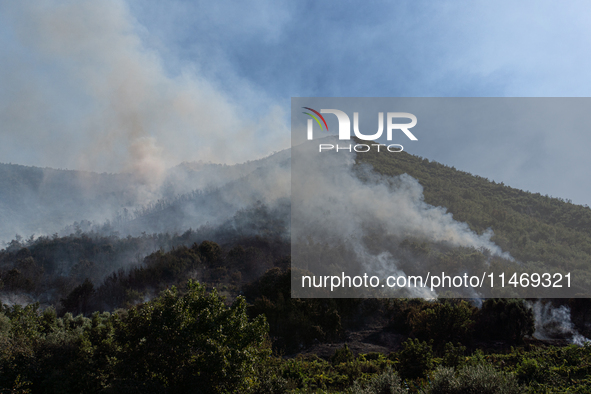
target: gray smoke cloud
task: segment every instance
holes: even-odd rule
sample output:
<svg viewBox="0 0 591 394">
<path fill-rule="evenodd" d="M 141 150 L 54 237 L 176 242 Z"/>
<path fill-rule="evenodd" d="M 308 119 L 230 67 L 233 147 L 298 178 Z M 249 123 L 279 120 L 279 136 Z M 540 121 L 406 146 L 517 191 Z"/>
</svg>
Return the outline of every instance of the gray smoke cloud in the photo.
<svg viewBox="0 0 591 394">
<path fill-rule="evenodd" d="M 288 146 L 289 138 L 284 112 L 280 107 L 269 104 L 265 113 L 253 114 L 232 99 L 232 95 L 217 88 L 199 73 L 198 65 L 191 65 L 174 75 L 166 69 L 166 60 L 150 46 L 149 35 L 131 15 L 124 1 L 116 0 L 100 1 L 43 0 L 38 2 L 21 2 L 1 1 L 0 10 L 7 49 L 2 51 L 0 73 L 4 93 L 0 94 L 0 120 L 3 126 L 0 154 L 7 161 L 61 168 L 134 173 L 141 183 L 159 186 L 166 169 L 183 161 L 197 160 L 228 163 L 236 163 L 259 157 Z"/>
<path fill-rule="evenodd" d="M 484 248 L 501 257 L 511 259 L 510 255 L 502 250 L 489 239 L 494 235 L 491 230 L 479 235 L 472 231 L 467 224 L 455 221 L 445 208 L 431 206 L 423 201 L 423 188 L 417 180 L 406 174 L 395 177 L 383 177 L 366 166 L 354 172 L 355 154 L 344 151 L 337 152 L 333 151 L 312 155 L 306 155 L 306 160 L 298 161 L 296 170 L 299 183 L 293 186 L 293 198 L 298 212 L 294 212 L 294 220 L 313 224 L 313 226 L 296 226 L 295 238 L 311 235 L 318 236 L 324 233 L 326 238 L 353 239 L 361 239 L 364 234 L 364 224 L 371 222 L 382 224 L 387 233 L 401 237 L 416 236 L 429 239 L 435 242 L 448 242 L 456 246 L 472 247 L 477 249 Z M 327 215 L 327 206 L 331 216 Z"/>
<path fill-rule="evenodd" d="M 0 303 L 7 306 L 11 307 L 15 305 L 18 305 L 23 307 L 34 302 L 39 301 L 35 298 L 27 294 L 3 293 L 0 297 Z"/>
</svg>

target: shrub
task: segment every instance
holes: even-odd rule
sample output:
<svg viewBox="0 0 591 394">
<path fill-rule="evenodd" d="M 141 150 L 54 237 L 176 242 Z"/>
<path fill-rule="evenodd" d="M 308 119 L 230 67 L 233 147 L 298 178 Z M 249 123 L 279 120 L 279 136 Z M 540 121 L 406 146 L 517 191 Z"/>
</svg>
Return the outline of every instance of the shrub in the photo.
<svg viewBox="0 0 591 394">
<path fill-rule="evenodd" d="M 333 355 L 330 360 L 333 365 L 337 365 L 342 363 L 349 362 L 353 361 L 355 357 L 354 356 L 351 350 L 349 349 L 347 344 L 345 344 L 344 347 L 337 349 Z"/>
<path fill-rule="evenodd" d="M 412 379 L 420 377 L 425 377 L 427 372 L 433 368 L 433 353 L 431 343 L 421 342 L 417 339 L 413 340 L 409 338 L 403 344 L 403 350 L 399 352 L 398 357 L 400 364 L 399 371 L 403 379 Z"/>
<path fill-rule="evenodd" d="M 465 363 L 465 358 L 464 354 L 466 347 L 461 345 L 459 342 L 455 348 L 452 343 L 448 342 L 445 346 L 444 353 L 442 360 L 443 365 L 447 367 L 453 367 L 455 368 Z"/>
<path fill-rule="evenodd" d="M 406 392 L 401 385 L 401 380 L 397 373 L 393 371 L 389 366 L 383 373 L 373 377 L 369 381 L 362 383 L 359 380 L 355 382 L 352 388 L 348 390 L 348 393 L 353 394 L 401 394 Z"/>
<path fill-rule="evenodd" d="M 475 308 L 471 307 L 467 302 L 462 300 L 457 302 L 449 301 L 430 303 L 426 303 L 418 310 L 413 311 L 409 316 L 411 329 L 414 336 L 422 340 L 433 339 L 436 347 L 440 350 L 447 341 L 464 341 L 470 337 L 473 328 L 474 322 L 472 318 Z"/>
<path fill-rule="evenodd" d="M 246 392 L 249 394 L 283 394 L 287 392 L 288 382 L 280 373 L 279 368 L 274 368 L 269 365 L 261 367 L 256 385 Z"/>
<path fill-rule="evenodd" d="M 534 359 L 528 358 L 524 358 L 522 362 L 517 366 L 516 372 L 517 376 L 521 382 L 526 382 L 528 383 L 532 381 L 543 382 L 544 378 L 544 371 L 541 365 Z"/>
<path fill-rule="evenodd" d="M 117 369 L 119 390 L 124 392 L 129 387 L 141 386 L 142 391 L 193 392 L 210 393 L 244 391 L 247 383 L 256 377 L 256 364 L 268 353 L 264 345 L 268 328 L 263 315 L 249 323 L 246 311 L 246 301 L 240 296 L 229 308 L 215 291 L 207 294 L 203 285 L 189 281 L 186 294 L 181 296 L 174 287 L 148 303 L 131 309 L 127 317 L 118 328 L 117 342 L 122 346 L 118 358 L 120 362 Z"/>
<path fill-rule="evenodd" d="M 524 387 L 519 385 L 515 376 L 497 371 L 491 366 L 487 364 L 482 364 L 474 366 L 467 366 L 459 370 L 456 376 L 453 368 L 439 367 L 435 372 L 431 381 L 430 394 L 466 394 L 470 393 L 487 394 L 516 394 L 524 392 Z"/>
</svg>

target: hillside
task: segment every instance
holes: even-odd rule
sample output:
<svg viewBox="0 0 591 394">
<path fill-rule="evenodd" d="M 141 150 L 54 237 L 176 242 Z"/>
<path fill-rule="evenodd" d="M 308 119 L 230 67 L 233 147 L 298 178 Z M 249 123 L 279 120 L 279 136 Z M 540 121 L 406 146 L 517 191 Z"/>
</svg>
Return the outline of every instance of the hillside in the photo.
<svg viewBox="0 0 591 394">
<path fill-rule="evenodd" d="M 143 232 L 167 232 L 184 231 L 191 227 L 195 228 L 207 222 L 219 224 L 228 219 L 237 211 L 259 200 L 264 200 L 264 194 L 255 189 L 265 190 L 269 188 L 251 180 L 262 178 L 260 168 L 266 168 L 267 177 L 273 177 L 274 173 L 289 157 L 289 151 L 282 151 L 265 158 L 234 165 L 227 165 L 207 163 L 183 163 L 166 171 L 162 178 L 148 182 L 143 178 L 130 173 L 114 174 L 32 167 L 13 164 L 0 164 L 0 241 L 8 242 L 18 234 L 22 237 L 58 234 L 66 235 L 79 229 L 83 231 L 101 231 L 105 234 L 139 235 Z"/>
<path fill-rule="evenodd" d="M 587 299 L 535 300 L 483 300 L 472 302 L 456 299 L 429 301 L 418 299 L 297 299 L 290 296 L 289 201 L 274 188 L 274 182 L 284 181 L 289 162 L 284 152 L 269 161 L 262 161 L 244 170 L 220 167 L 230 180 L 212 189 L 188 193 L 151 205 L 123 222 L 137 230 L 160 228 L 137 236 L 118 236 L 72 229 L 72 234 L 14 240 L 0 254 L 0 293 L 3 305 L 0 315 L 0 366 L 3 372 L 0 385 L 8 390 L 28 383 L 38 392 L 78 392 L 82 390 L 112 392 L 135 391 L 171 392 L 198 382 L 204 387 L 226 385 L 239 391 L 254 393 L 340 392 L 387 379 L 403 379 L 399 390 L 434 392 L 432 384 L 449 378 L 449 369 L 505 384 L 515 392 L 546 390 L 563 391 L 568 387 L 585 388 L 590 380 L 589 347 L 563 346 L 570 342 L 582 343 L 591 333 L 591 307 Z M 590 209 L 564 201 L 514 189 L 407 153 L 358 155 L 356 171 L 368 164 L 387 179 L 407 173 L 421 182 L 425 203 L 446 208 L 457 221 L 464 221 L 479 235 L 491 227 L 495 234 L 492 240 L 526 266 L 545 265 L 570 269 L 584 276 L 590 265 Z M 414 237 L 390 239 L 403 267 L 410 270 L 417 260 L 448 267 L 487 260 L 484 251 Z M 201 209 L 220 219 L 218 223 L 192 216 L 193 222 L 182 222 L 189 209 Z M 203 364 L 203 345 L 217 362 Z M 248 338 L 226 327 L 248 327 Z M 259 367 L 252 370 L 239 363 L 245 360 Z M 177 171 L 205 171 L 185 165 Z M 202 182 L 197 173 L 189 172 L 195 184 Z M 207 315 L 207 325 L 193 330 Z M 229 366 L 236 366 L 232 376 L 227 375 Z M 182 376 L 175 374 L 179 365 L 183 365 Z M 166 233 L 172 227 L 182 231 Z"/>
<path fill-rule="evenodd" d="M 406 153 L 371 152 L 357 155 L 357 168 L 367 164 L 376 172 L 388 177 L 408 174 L 418 180 L 422 188 L 423 198 L 427 204 L 444 207 L 459 222 L 465 222 L 478 235 L 490 229 L 495 233 L 491 240 L 513 256 L 524 269 L 543 267 L 572 272 L 585 283 L 591 283 L 591 209 L 558 199 L 519 190 Z M 217 174 L 217 186 L 180 194 L 139 207 L 117 221 L 107 222 L 109 232 L 102 223 L 80 222 L 75 226 L 63 227 L 62 236 L 79 236 L 84 232 L 92 231 L 91 239 L 108 239 L 130 235 L 143 237 L 147 234 L 182 234 L 191 229 L 200 236 L 193 236 L 190 242 L 200 242 L 206 239 L 223 243 L 242 237 L 271 235 L 289 237 L 285 224 L 289 217 L 288 183 L 289 165 L 288 150 L 261 160 L 234 166 L 186 163 L 171 170 L 163 189 L 169 191 L 186 189 L 193 185 L 216 185 L 213 180 Z M 31 216 L 55 226 L 69 219 L 82 220 L 84 209 L 93 212 L 104 204 L 120 203 L 127 193 L 122 184 L 130 180 L 129 175 L 94 174 L 5 165 L 0 180 L 5 185 L 0 196 L 4 209 L 1 213 L 18 214 L 15 218 Z M 487 258 L 482 251 L 467 247 L 455 247 L 428 239 L 412 237 L 395 238 L 384 238 L 387 249 L 399 258 L 401 268 L 411 273 L 419 260 L 429 266 L 449 268 L 451 272 L 473 262 L 480 264 Z M 156 249 L 171 247 L 159 241 L 145 243 L 135 254 L 134 263 Z M 120 266 L 129 266 L 125 259 L 115 255 L 109 261 L 118 261 L 98 270 L 104 275 Z M 51 239 L 42 237 L 39 241 L 18 239 L 16 244 L 34 247 Z M 62 221 L 47 219 L 47 215 L 57 215 L 68 211 L 69 216 L 62 216 Z M 368 244 L 374 244 L 384 235 L 374 233 Z M 1 223 L 5 232 L 11 232 L 11 223 L 7 221 Z M 66 268 L 79 262 L 67 259 Z M 579 287 L 578 293 L 587 293 L 587 288 Z M 105 191 L 91 195 L 94 189 Z M 133 183 L 127 183 L 128 189 L 135 187 Z M 86 184 L 79 183 L 83 174 Z M 95 271 L 91 278 L 100 279 Z M 45 274 L 56 274 L 53 268 Z M 80 256 L 88 261 L 93 256 Z M 134 253 L 129 249 L 126 256 Z"/>
<path fill-rule="evenodd" d="M 58 231 L 63 227 L 77 220 L 102 220 L 115 213 L 117 209 L 130 203 L 135 200 L 134 189 L 128 186 L 133 185 L 132 176 L 115 174 L 101 174 L 86 172 L 33 167 L 11 164 L 0 164 L 0 240 L 6 241 L 14 238 L 16 233 L 28 238 L 31 234 L 51 234 Z"/>
<path fill-rule="evenodd" d="M 388 176 L 394 176 L 406 173 L 417 179 L 423 187 L 424 201 L 431 205 L 445 207 L 453 216 L 455 220 L 467 223 L 472 230 L 480 234 L 490 227 L 494 232 L 493 241 L 527 267 L 541 264 L 567 271 L 573 271 L 588 278 L 586 283 L 591 283 L 589 272 L 591 265 L 591 209 L 586 206 L 580 206 L 563 199 L 550 197 L 517 189 L 431 161 L 405 153 L 393 154 L 371 152 L 357 155 L 358 164 L 370 164 L 376 172 Z"/>
</svg>

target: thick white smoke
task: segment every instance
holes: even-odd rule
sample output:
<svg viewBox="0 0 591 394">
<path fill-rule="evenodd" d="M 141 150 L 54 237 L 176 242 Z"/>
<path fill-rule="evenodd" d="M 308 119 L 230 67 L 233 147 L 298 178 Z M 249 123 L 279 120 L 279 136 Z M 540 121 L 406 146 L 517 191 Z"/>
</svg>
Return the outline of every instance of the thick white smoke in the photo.
<svg viewBox="0 0 591 394">
<path fill-rule="evenodd" d="M 336 247 L 340 242 L 353 251 L 358 262 L 349 266 L 362 268 L 371 275 L 387 276 L 409 274 L 401 271 L 398 257 L 383 251 L 389 248 L 388 242 L 395 243 L 410 238 L 422 239 L 431 242 L 447 244 L 454 247 L 465 247 L 489 251 L 490 255 L 513 260 L 510 254 L 491 241 L 492 231 L 487 231 L 480 235 L 471 230 L 467 224 L 455 220 L 445 208 L 432 206 L 424 202 L 423 189 L 417 180 L 406 174 L 394 177 L 381 176 L 369 167 L 355 166 L 355 156 L 364 154 L 345 151 L 325 151 L 318 153 L 318 144 L 308 143 L 292 148 L 292 249 L 296 255 L 296 266 L 314 271 L 318 269 L 325 274 L 330 274 L 325 269 L 332 264 L 339 265 L 344 258 L 327 256 L 317 263 L 318 267 L 311 266 L 305 251 L 310 243 L 323 243 Z M 326 139 L 321 142 L 336 145 L 337 141 Z"/>
<path fill-rule="evenodd" d="M 297 224 L 294 228 L 296 238 L 316 235 L 331 239 L 362 239 L 367 223 L 382 225 L 384 232 L 399 237 L 416 237 L 425 238 L 435 242 L 448 242 L 455 246 L 472 247 L 477 249 L 486 248 L 493 254 L 511 260 L 510 256 L 491 241 L 492 230 L 479 235 L 472 231 L 467 224 L 455 221 L 445 208 L 431 206 L 423 201 L 423 189 L 417 180 L 405 174 L 395 177 L 383 177 L 367 167 L 354 171 L 355 153 L 332 151 L 298 157 L 296 150 L 293 164 L 295 181 L 292 187 L 293 211 L 293 220 Z"/>
<path fill-rule="evenodd" d="M 529 303 L 534 313 L 535 323 L 535 331 L 533 336 L 538 339 L 561 339 L 566 338 L 571 342 L 580 346 L 591 341 L 578 332 L 571 320 L 571 312 L 568 306 L 562 305 L 559 307 L 555 307 L 550 303 L 543 303 L 539 300 L 534 303 Z"/>
</svg>

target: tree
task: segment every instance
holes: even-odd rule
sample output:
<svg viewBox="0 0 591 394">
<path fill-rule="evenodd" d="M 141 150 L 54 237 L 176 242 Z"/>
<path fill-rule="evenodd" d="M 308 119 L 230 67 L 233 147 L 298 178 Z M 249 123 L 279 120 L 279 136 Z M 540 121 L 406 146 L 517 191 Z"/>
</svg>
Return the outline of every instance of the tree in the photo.
<svg viewBox="0 0 591 394">
<path fill-rule="evenodd" d="M 121 390 L 131 387 L 141 388 L 143 392 L 194 392 L 213 393 L 243 391 L 255 373 L 255 366 L 260 358 L 268 355 L 268 348 L 264 346 L 268 330 L 266 321 L 262 315 L 249 322 L 247 316 L 245 299 L 239 296 L 231 306 L 226 306 L 215 290 L 207 294 L 204 286 L 189 280 L 186 294 L 180 295 L 176 287 L 166 291 L 149 303 L 131 309 L 127 317 L 121 321 L 117 341 L 121 344 L 120 365 L 118 369 L 118 385 Z"/>
<path fill-rule="evenodd" d="M 441 349 L 447 341 L 464 341 L 470 337 L 474 322 L 472 318 L 474 308 L 469 305 L 466 301 L 446 301 L 434 303 L 425 303 L 421 309 L 410 314 L 410 321 L 413 334 L 417 337 L 424 340 L 432 339 L 437 347 Z"/>
<path fill-rule="evenodd" d="M 93 284 L 87 277 L 84 282 L 80 285 L 75 288 L 65 299 L 61 299 L 61 302 L 64 307 L 66 311 L 78 314 L 78 313 L 85 314 L 88 312 L 88 305 L 89 301 L 95 292 Z"/>
<path fill-rule="evenodd" d="M 535 323 L 533 313 L 531 309 L 526 306 L 523 300 L 517 299 L 488 299 L 483 304 L 481 309 L 476 316 L 477 320 L 477 332 L 485 339 L 499 339 L 506 340 L 513 343 L 522 343 L 524 336 L 530 336 L 534 333 Z"/>
<path fill-rule="evenodd" d="M 400 362 L 399 372 L 403 379 L 413 379 L 426 376 L 427 372 L 433 368 L 433 353 L 431 343 L 421 342 L 417 339 L 408 338 L 403 344 L 403 349 L 398 354 L 398 358 Z"/>
<path fill-rule="evenodd" d="M 204 241 L 199 245 L 198 250 L 201 255 L 210 265 L 219 260 L 222 254 L 222 250 L 220 246 L 216 243 L 211 241 Z"/>
</svg>

